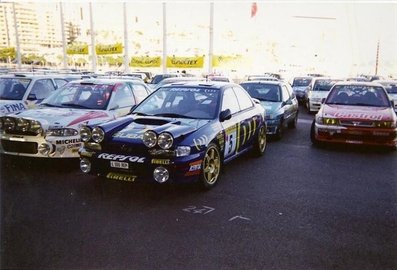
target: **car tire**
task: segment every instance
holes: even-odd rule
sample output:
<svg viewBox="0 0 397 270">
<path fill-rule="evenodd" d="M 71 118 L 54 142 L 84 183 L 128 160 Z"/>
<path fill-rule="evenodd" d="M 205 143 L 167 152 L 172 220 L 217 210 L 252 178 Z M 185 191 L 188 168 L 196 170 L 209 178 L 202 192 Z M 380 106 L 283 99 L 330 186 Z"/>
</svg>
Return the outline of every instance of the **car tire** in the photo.
<svg viewBox="0 0 397 270">
<path fill-rule="evenodd" d="M 277 140 L 281 140 L 282 136 L 283 138 L 284 128 L 284 124 L 282 119 L 280 123 L 280 124 L 277 128 L 277 130 L 275 134 L 275 139 Z"/>
<path fill-rule="evenodd" d="M 297 126 L 298 116 L 298 112 L 296 112 L 296 114 L 293 120 L 293 122 L 292 120 L 289 124 L 288 122 L 288 128 L 296 128 Z"/>
<path fill-rule="evenodd" d="M 267 126 L 263 125 L 259 128 L 258 133 L 253 146 L 253 155 L 256 157 L 260 157 L 264 155 L 267 146 L 266 127 Z"/>
<path fill-rule="evenodd" d="M 203 159 L 201 167 L 200 182 L 201 186 L 206 190 L 210 189 L 217 184 L 218 180 L 219 180 L 222 168 L 222 164 L 221 155 L 219 148 L 216 144 L 210 143 L 207 148 Z"/>
<path fill-rule="evenodd" d="M 319 142 L 315 137 L 315 121 L 313 120 L 311 127 L 310 134 L 310 138 L 313 145 L 317 147 L 321 146 L 320 140 Z"/>
<path fill-rule="evenodd" d="M 307 99 L 306 104 L 306 108 L 308 113 L 311 114 L 310 102 L 309 99 Z"/>
</svg>

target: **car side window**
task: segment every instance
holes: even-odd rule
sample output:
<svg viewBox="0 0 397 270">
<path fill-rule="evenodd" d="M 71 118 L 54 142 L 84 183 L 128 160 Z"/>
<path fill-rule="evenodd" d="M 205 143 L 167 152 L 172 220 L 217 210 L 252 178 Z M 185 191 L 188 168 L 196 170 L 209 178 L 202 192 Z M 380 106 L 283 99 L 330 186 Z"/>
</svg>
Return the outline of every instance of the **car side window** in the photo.
<svg viewBox="0 0 397 270">
<path fill-rule="evenodd" d="M 132 106 L 135 104 L 135 100 L 133 94 L 131 90 L 127 85 L 124 84 L 119 86 L 115 89 L 114 97 L 112 103 L 113 105 L 111 106 L 118 105 L 120 109 L 121 108 Z"/>
<path fill-rule="evenodd" d="M 55 89 L 55 87 L 53 83 L 50 79 L 40 79 L 42 80 L 37 80 L 32 87 L 32 89 L 29 95 L 29 99 L 33 99 L 42 100 L 50 95 Z"/>
<path fill-rule="evenodd" d="M 288 84 L 285 85 L 286 87 L 290 97 L 293 98 L 295 98 L 295 93 L 294 95 L 293 88 Z"/>
<path fill-rule="evenodd" d="M 236 95 L 238 98 L 238 102 L 240 106 L 241 110 L 245 110 L 254 106 L 252 100 L 249 95 L 244 89 L 237 87 L 233 87 L 233 91 L 234 90 Z"/>
<path fill-rule="evenodd" d="M 136 98 L 136 102 L 139 103 L 148 96 L 148 92 L 145 86 L 140 84 L 134 84 L 130 86 L 132 86 L 133 92 Z"/>
<path fill-rule="evenodd" d="M 282 101 L 285 102 L 289 100 L 290 98 L 290 96 L 286 86 L 284 84 L 282 87 Z"/>
<path fill-rule="evenodd" d="M 241 110 L 236 96 L 232 88 L 226 88 L 223 95 L 222 106 L 222 111 L 227 110 L 225 109 L 230 109 L 231 113 L 233 114 Z"/>
</svg>

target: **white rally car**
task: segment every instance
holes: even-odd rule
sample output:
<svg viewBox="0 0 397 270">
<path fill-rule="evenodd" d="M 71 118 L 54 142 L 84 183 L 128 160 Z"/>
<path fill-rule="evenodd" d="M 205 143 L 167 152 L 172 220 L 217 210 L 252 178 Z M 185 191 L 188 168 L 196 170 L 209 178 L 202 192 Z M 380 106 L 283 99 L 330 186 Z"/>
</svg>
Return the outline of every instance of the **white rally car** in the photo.
<svg viewBox="0 0 397 270">
<path fill-rule="evenodd" d="M 0 154 L 50 158 L 78 158 L 78 150 L 81 146 L 79 130 L 82 125 L 91 124 L 95 125 L 127 114 L 133 106 L 137 104 L 150 94 L 150 89 L 146 85 L 135 80 L 117 80 L 92 79 L 80 81 L 73 81 L 64 86 L 43 101 L 38 108 L 24 111 L 0 117 Z"/>
<path fill-rule="evenodd" d="M 66 76 L 61 74 L 53 75 L 39 75 L 24 73 L 22 74 L 13 74 L 0 76 L 0 116 L 2 116 L 37 107 L 44 98 L 46 98 L 62 85 L 66 84 L 69 80 Z"/>
</svg>

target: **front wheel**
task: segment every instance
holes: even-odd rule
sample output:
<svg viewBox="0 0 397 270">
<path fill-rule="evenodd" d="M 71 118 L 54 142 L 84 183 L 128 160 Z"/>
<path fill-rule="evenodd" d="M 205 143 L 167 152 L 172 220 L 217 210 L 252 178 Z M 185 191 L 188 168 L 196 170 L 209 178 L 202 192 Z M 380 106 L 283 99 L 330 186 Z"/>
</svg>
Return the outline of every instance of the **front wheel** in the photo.
<svg viewBox="0 0 397 270">
<path fill-rule="evenodd" d="M 221 157 L 219 149 L 217 145 L 213 143 L 211 143 L 208 147 L 204 156 L 200 178 L 200 182 L 204 188 L 208 190 L 215 186 L 220 176 L 222 164 Z"/>
<path fill-rule="evenodd" d="M 298 112 L 296 112 L 296 114 L 293 120 L 294 121 L 291 121 L 288 125 L 288 127 L 292 129 L 292 128 L 296 128 L 298 120 Z"/>
<path fill-rule="evenodd" d="M 315 136 L 315 121 L 313 121 L 311 127 L 310 134 L 310 138 L 313 145 L 318 147 L 319 145 L 320 147 L 320 141 L 317 140 Z"/>
<path fill-rule="evenodd" d="M 253 150 L 253 152 L 254 156 L 258 157 L 263 156 L 267 145 L 266 130 L 266 129 L 265 125 L 262 125 L 259 130 L 258 133 L 257 137 L 254 143 Z"/>
</svg>

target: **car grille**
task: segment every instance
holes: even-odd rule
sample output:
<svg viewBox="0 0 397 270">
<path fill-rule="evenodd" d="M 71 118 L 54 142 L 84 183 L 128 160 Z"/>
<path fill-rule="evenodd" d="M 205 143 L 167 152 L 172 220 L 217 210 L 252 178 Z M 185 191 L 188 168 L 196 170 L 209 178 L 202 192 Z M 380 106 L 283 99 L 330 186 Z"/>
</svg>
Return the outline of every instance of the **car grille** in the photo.
<svg viewBox="0 0 397 270">
<path fill-rule="evenodd" d="M 4 150 L 7 152 L 23 153 L 28 154 L 37 154 L 38 152 L 38 144 L 34 142 L 19 142 L 15 141 L 1 140 L 1 144 L 2 144 Z"/>
<path fill-rule="evenodd" d="M 107 144 L 103 144 L 102 147 L 102 152 L 114 153 L 121 154 L 145 155 L 148 153 L 148 149 L 146 146 L 142 145 L 131 144 L 125 143 L 109 143 Z"/>
<path fill-rule="evenodd" d="M 340 120 L 340 124 L 343 126 L 347 126 L 362 127 L 374 127 L 375 125 L 375 123 L 371 121 L 358 121 L 344 120 Z"/>
<path fill-rule="evenodd" d="M 336 139 L 340 139 L 353 140 L 361 141 L 378 142 L 376 143 L 388 142 L 394 140 L 396 137 L 397 136 L 392 134 L 385 136 L 380 136 L 369 134 L 355 135 L 357 134 L 348 134 L 344 133 L 346 134 L 334 134 L 332 137 Z"/>
</svg>

